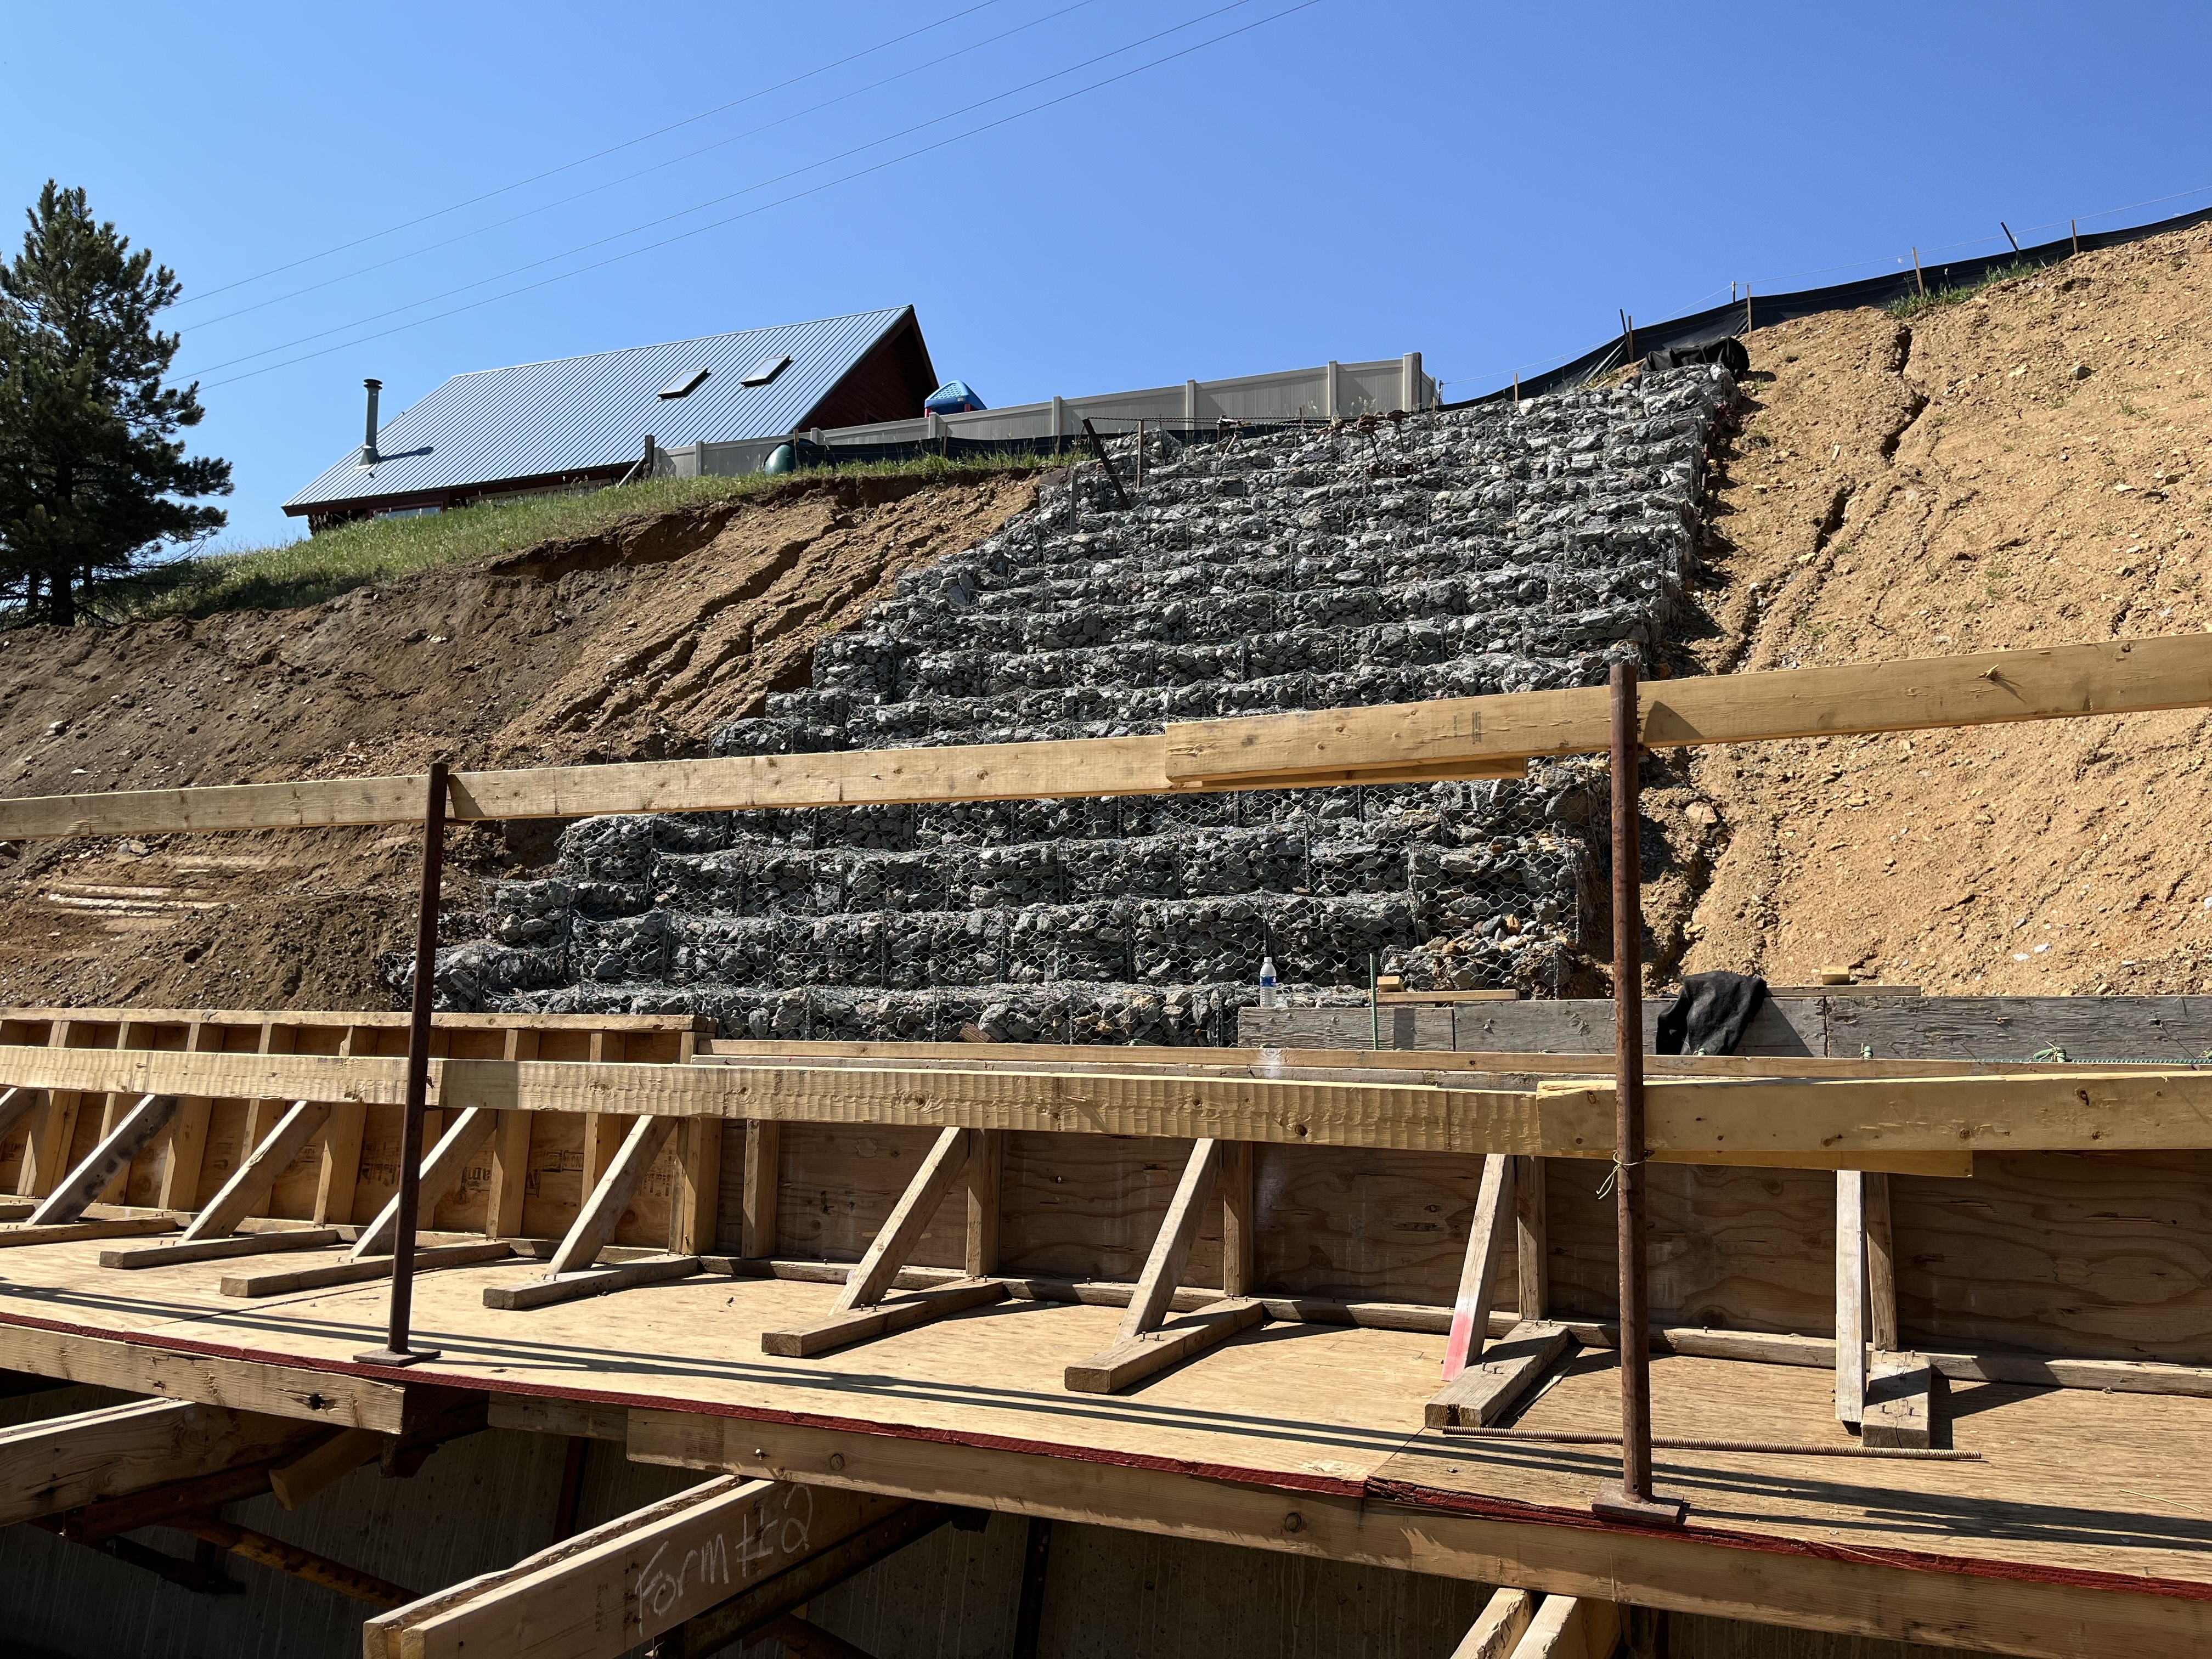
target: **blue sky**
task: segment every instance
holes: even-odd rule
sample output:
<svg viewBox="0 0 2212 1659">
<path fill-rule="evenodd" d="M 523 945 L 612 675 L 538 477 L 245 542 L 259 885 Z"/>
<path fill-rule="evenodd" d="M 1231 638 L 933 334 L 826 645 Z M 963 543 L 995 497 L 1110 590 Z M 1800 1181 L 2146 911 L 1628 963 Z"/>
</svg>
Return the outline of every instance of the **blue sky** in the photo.
<svg viewBox="0 0 2212 1659">
<path fill-rule="evenodd" d="M 711 7 L 426 6 L 391 0 L 374 6 L 199 6 L 17 7 L 0 38 L 0 204 L 17 210 L 49 176 L 88 187 L 94 209 L 179 272 L 188 302 L 172 315 L 210 413 L 194 443 L 234 463 L 230 545 L 298 535 L 278 503 L 359 439 L 362 377 L 381 377 L 389 414 L 465 370 L 908 302 L 916 305 L 938 368 L 997 404 L 1418 351 L 1458 398 L 1574 354 L 1615 332 L 1618 308 L 1651 320 L 1711 303 L 1736 281 L 1773 290 L 1875 273 L 1919 246 L 1973 252 L 2077 216 L 2089 229 L 2212 204 L 2212 104 L 2202 89 L 2212 16 L 2203 6 L 1551 6 L 1276 0 L 922 0 Z"/>
</svg>

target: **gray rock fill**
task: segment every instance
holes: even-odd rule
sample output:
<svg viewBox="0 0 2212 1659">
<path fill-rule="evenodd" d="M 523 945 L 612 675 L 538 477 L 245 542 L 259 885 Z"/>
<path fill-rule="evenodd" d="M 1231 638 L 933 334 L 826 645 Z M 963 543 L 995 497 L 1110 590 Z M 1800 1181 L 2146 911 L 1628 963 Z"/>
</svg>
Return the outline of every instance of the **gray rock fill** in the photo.
<svg viewBox="0 0 2212 1659">
<path fill-rule="evenodd" d="M 1291 1000 L 1359 1000 L 1372 963 L 1420 988 L 1554 989 L 1577 960 L 1591 865 L 1588 826 L 1604 818 L 1601 763 L 1535 763 L 1522 781 L 584 819 L 563 832 L 556 876 L 489 885 L 479 936 L 441 952 L 440 1006 L 572 1012 L 704 1012 L 729 1036 L 940 1041 L 968 1030 L 1007 1041 L 1227 1042 L 1270 955 Z M 1685 613 L 1706 441 L 1735 394 L 1718 371 L 1682 370 L 1609 390 L 1349 427 L 1152 442 L 1135 511 L 1117 513 L 1093 462 L 977 547 L 906 576 L 860 629 L 819 642 L 811 684 L 713 734 L 717 754 L 787 753 L 1156 732 L 1168 720 L 1598 684 L 1614 654 L 1650 647 Z"/>
</svg>

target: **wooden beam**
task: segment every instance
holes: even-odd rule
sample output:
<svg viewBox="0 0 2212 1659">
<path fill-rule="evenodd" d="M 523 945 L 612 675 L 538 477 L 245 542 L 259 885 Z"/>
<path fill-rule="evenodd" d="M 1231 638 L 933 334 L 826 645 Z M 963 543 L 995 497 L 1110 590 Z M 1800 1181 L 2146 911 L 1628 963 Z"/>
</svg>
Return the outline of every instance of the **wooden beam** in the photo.
<svg viewBox="0 0 2212 1659">
<path fill-rule="evenodd" d="M 1832 667 L 1650 681 L 1641 699 L 1639 742 L 1649 748 L 1962 726 L 2212 705 L 2212 637 L 2201 633 L 2104 643 L 1977 653 Z M 1165 771 L 1183 786 L 1335 767 L 1355 772 L 1603 751 L 1610 744 L 1608 692 L 1598 687 L 1182 723 L 1167 727 Z"/>
<path fill-rule="evenodd" d="M 332 1109 L 331 1103 L 302 1098 L 296 1101 L 240 1164 L 214 1197 L 184 1231 L 181 1242 L 191 1243 L 224 1236 L 236 1231 L 239 1224 L 265 1201 L 279 1175 L 312 1142 L 328 1121 Z"/>
<path fill-rule="evenodd" d="M 1011 1293 L 1008 1285 L 997 1278 L 957 1279 L 901 1297 L 836 1313 L 805 1326 L 762 1332 L 762 1352 L 780 1358 L 808 1358 L 928 1323 L 980 1306 L 1006 1299 Z"/>
<path fill-rule="evenodd" d="M 1426 1427 L 1486 1426 L 1497 1422 L 1577 1344 L 1565 1324 L 1533 1321 L 1521 1322 L 1493 1342 L 1480 1357 L 1463 1368 L 1425 1407 L 1424 1421 Z"/>
<path fill-rule="evenodd" d="M 1486 1157 L 1455 1303 L 1452 1322 L 1443 1361 L 1443 1376 L 1447 1383 L 1456 1378 L 1472 1358 L 1478 1358 L 1486 1334 L 1496 1268 L 1501 1243 L 1514 1210 L 1515 1158 L 1494 1153 Z"/>
<path fill-rule="evenodd" d="M 506 1571 L 455 1587 L 377 1621 L 380 1650 L 417 1659 L 473 1659 L 489 1653 L 508 1659 L 611 1659 L 673 1629 L 740 1590 L 825 1551 L 904 1506 L 897 1500 L 760 1480 L 720 1479 L 559 1545 Z"/>
<path fill-rule="evenodd" d="M 1862 1443 L 1873 1447 L 1927 1447 L 1931 1445 L 1936 1372 L 1925 1357 L 1914 1353 L 1877 1352 L 1866 1385 L 1862 1419 Z"/>
<path fill-rule="evenodd" d="M 406 1389 L 401 1384 L 316 1369 L 189 1352 L 149 1343 L 0 1321 L 0 1363 L 32 1373 L 145 1395 L 161 1396 L 325 1424 L 365 1427 L 397 1434 L 408 1427 Z"/>
<path fill-rule="evenodd" d="M 976 1132 L 958 1128 L 942 1129 L 859 1262 L 851 1268 L 828 1317 L 804 1326 L 762 1333 L 763 1352 L 784 1357 L 804 1357 L 918 1325 L 1008 1295 L 1005 1287 L 984 1279 L 886 1305 L 884 1299 L 919 1241 L 946 1198 L 965 1174 L 975 1154 Z"/>
<path fill-rule="evenodd" d="M 223 1277 L 220 1284 L 221 1293 L 227 1297 L 250 1298 L 370 1282 L 391 1276 L 393 1257 L 386 1255 L 364 1258 L 349 1258 L 307 1267 Z M 503 1240 L 437 1246 L 418 1246 L 413 1261 L 416 1273 L 477 1265 L 511 1259 L 514 1247 Z"/>
<path fill-rule="evenodd" d="M 970 1132 L 957 1128 L 942 1129 L 884 1224 L 851 1273 L 833 1307 L 840 1314 L 880 1303 L 953 1185 L 963 1173 L 974 1146 Z"/>
<path fill-rule="evenodd" d="M 1494 1592 L 1470 1630 L 1451 1655 L 1451 1659 L 1508 1659 L 1533 1619 L 1539 1599 L 1528 1591 L 1503 1587 Z"/>
<path fill-rule="evenodd" d="M 134 1158 L 155 1146 L 172 1124 L 179 1102 L 176 1096 L 151 1094 L 143 1096 L 87 1156 L 34 1210 L 30 1219 L 34 1224 L 73 1222 L 120 1176 L 126 1173 Z"/>
<path fill-rule="evenodd" d="M 386 1437 L 367 1429 L 335 1430 L 270 1468 L 269 1484 L 281 1507 L 289 1511 L 297 1510 L 346 1474 L 378 1457 Z"/>
<path fill-rule="evenodd" d="M 674 1181 L 671 1194 L 669 1248 L 675 1255 L 693 1255 L 715 1247 L 724 1125 L 720 1118 L 701 1117 L 685 1120 L 677 1137 Z M 521 1118 L 527 1125 L 528 1114 L 510 1114 Z"/>
<path fill-rule="evenodd" d="M 1250 1297 L 1222 1300 L 1182 1318 L 1173 1330 L 1164 1329 L 1200 1227 L 1219 1178 L 1223 1143 L 1209 1138 L 1195 1140 L 1114 1344 L 1103 1351 L 1066 1367 L 1063 1385 L 1073 1391 L 1110 1394 L 1214 1346 L 1266 1319 L 1265 1307 Z"/>
<path fill-rule="evenodd" d="M 1866 1387 L 1865 1291 L 1867 1266 L 1863 1176 L 1858 1171 L 1838 1171 L 1836 1176 L 1835 1280 L 1835 1328 L 1836 1354 L 1835 1412 L 1838 1420 L 1850 1425 L 1861 1422 Z"/>
<path fill-rule="evenodd" d="M 1548 1245 L 1544 1160 L 1538 1158 L 1522 1158 L 1515 1173 L 1516 1310 L 1522 1321 L 1544 1319 L 1548 1311 Z"/>
<path fill-rule="evenodd" d="M 1003 1152 L 1001 1131 L 981 1130 L 970 1132 L 970 1146 L 964 1172 L 967 1200 L 967 1219 L 963 1253 L 966 1274 L 972 1279 L 988 1278 L 999 1270 Z"/>
<path fill-rule="evenodd" d="M 1870 1171 L 1863 1176 L 1863 1200 L 1867 1267 L 1867 1297 L 1871 1340 L 1876 1351 L 1893 1352 L 1899 1348 L 1897 1296 L 1888 1174 Z"/>
<path fill-rule="evenodd" d="M 309 1227 L 257 1231 L 234 1237 L 121 1248 L 100 1252 L 100 1265 L 106 1269 L 133 1270 L 273 1253 L 325 1248 L 341 1243 L 341 1234 L 335 1229 Z"/>
<path fill-rule="evenodd" d="M 436 1206 L 459 1182 L 471 1161 L 492 1136 L 500 1115 L 490 1109 L 471 1107 L 459 1112 L 422 1162 L 418 1180 L 420 1231 L 430 1231 L 429 1219 Z M 396 1194 L 379 1212 L 374 1223 L 363 1230 L 349 1255 L 356 1261 L 392 1253 L 396 1241 L 398 1198 Z"/>
<path fill-rule="evenodd" d="M 634 1122 L 613 1161 L 592 1188 L 549 1266 L 547 1277 L 553 1278 L 591 1266 L 611 1238 L 635 1194 L 665 1147 L 677 1125 L 670 1120 L 641 1117 Z"/>
<path fill-rule="evenodd" d="M 157 1215 L 70 1222 L 44 1225 L 21 1224 L 0 1227 L 0 1249 L 118 1237 L 140 1237 L 176 1231 L 178 1224 L 174 1218 Z"/>
<path fill-rule="evenodd" d="M 1925 1641 L 1931 1632 L 1954 1644 L 2039 1659 L 2100 1659 L 2114 1652 L 2191 1653 L 2212 1650 L 2212 1601 L 2006 1574 L 1900 1569 L 1847 1550 L 1749 1551 L 1694 1530 L 1534 1524 L 1518 1517 L 1394 1508 L 1387 1491 L 1276 1491 L 1194 1476 L 1182 1468 L 1067 1460 L 975 1443 L 854 1433 L 847 1429 L 637 1409 L 629 1418 L 631 1461 L 804 1481 L 1305 1556 L 1707 1615 L 1899 1641 Z"/>
<path fill-rule="evenodd" d="M 772 1120 L 755 1120 L 746 1123 L 744 1154 L 743 1201 L 740 1249 L 744 1256 L 765 1259 L 777 1254 L 777 1197 L 780 1167 L 781 1124 Z"/>
<path fill-rule="evenodd" d="M 695 1254 L 641 1258 L 610 1266 L 582 1268 L 556 1279 L 543 1278 L 516 1285 L 486 1286 L 483 1293 L 483 1306 L 495 1310 L 520 1310 L 585 1299 L 635 1286 L 673 1281 L 694 1276 L 702 1270 L 701 1259 Z"/>
<path fill-rule="evenodd" d="M 492 1140 L 491 1183 L 487 1200 L 487 1236 L 493 1238 L 513 1238 L 521 1235 L 528 1183 L 532 1120 L 528 1113 L 509 1111 L 501 1114 Z M 504 1038 L 502 1058 L 510 1060 L 537 1060 L 541 1048 L 540 1033 L 514 1029 Z"/>
<path fill-rule="evenodd" d="M 149 1400 L 0 1428 L 0 1527 L 182 1480 L 211 1474 L 234 1466 L 287 1453 L 317 1431 L 295 1419 L 194 1402 Z"/>
<path fill-rule="evenodd" d="M 1620 1606 L 1610 1601 L 1589 1596 L 1546 1595 L 1513 1654 L 1513 1659 L 1612 1659 L 1621 1640 L 1622 1623 Z"/>
</svg>

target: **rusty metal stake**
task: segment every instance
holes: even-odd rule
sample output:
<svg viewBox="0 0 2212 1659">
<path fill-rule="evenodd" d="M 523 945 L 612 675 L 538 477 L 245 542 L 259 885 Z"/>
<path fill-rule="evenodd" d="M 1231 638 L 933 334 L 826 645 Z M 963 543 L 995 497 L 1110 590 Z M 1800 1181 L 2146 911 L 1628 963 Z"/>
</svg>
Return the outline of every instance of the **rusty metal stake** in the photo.
<svg viewBox="0 0 2212 1659">
<path fill-rule="evenodd" d="M 438 1351 L 410 1346 L 412 1281 L 419 1210 L 420 1169 L 428 1087 L 448 775 L 447 763 L 437 760 L 429 767 L 404 1104 L 403 1113 L 386 1347 L 356 1355 L 359 1363 L 404 1367 L 438 1357 Z"/>
<path fill-rule="evenodd" d="M 1649 1366 L 1641 952 L 1638 671 L 1634 663 L 1614 663 L 1610 677 L 1614 1001 L 1616 1012 L 1616 1125 L 1613 1173 L 1619 1268 L 1623 1472 L 1618 1489 L 1603 1490 L 1590 1506 L 1600 1516 L 1650 1525 L 1681 1525 L 1687 1505 L 1678 1500 L 1653 1496 Z"/>
<path fill-rule="evenodd" d="M 1091 418 L 1085 417 L 1082 422 L 1085 433 L 1122 510 L 1129 510 L 1131 503 L 1122 484 L 1107 457 L 1102 441 L 1097 433 Z"/>
</svg>

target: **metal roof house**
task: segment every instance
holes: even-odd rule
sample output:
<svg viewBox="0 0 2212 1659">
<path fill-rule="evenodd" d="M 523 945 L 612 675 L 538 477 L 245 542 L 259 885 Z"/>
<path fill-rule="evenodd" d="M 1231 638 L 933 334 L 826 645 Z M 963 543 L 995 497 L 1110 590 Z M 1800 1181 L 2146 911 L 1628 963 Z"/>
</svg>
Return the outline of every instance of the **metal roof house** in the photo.
<svg viewBox="0 0 2212 1659">
<path fill-rule="evenodd" d="M 380 428 L 371 380 L 368 439 L 283 504 L 287 514 L 307 517 L 311 531 L 375 514 L 440 511 L 489 499 L 618 481 L 641 457 L 647 434 L 661 445 L 769 438 L 805 430 L 915 417 L 939 383 L 913 307 L 902 307 L 456 375 Z"/>
</svg>

